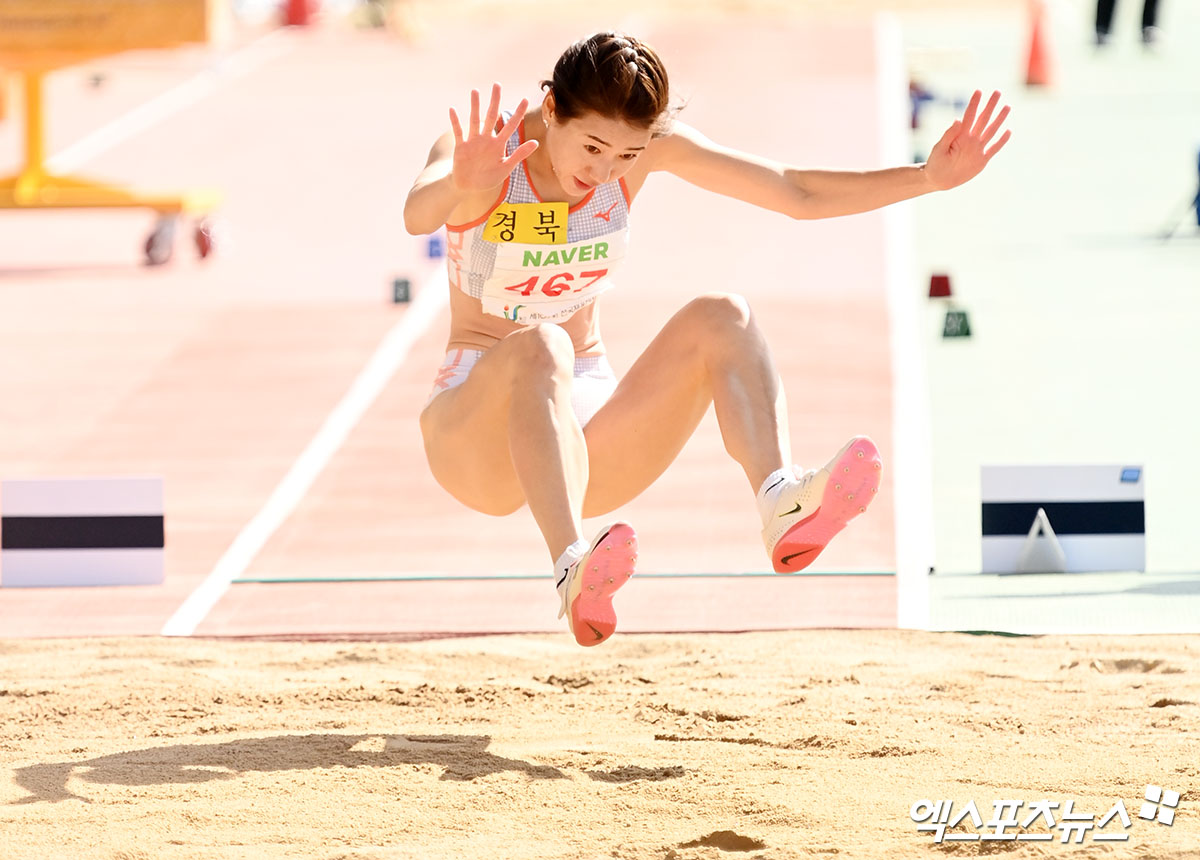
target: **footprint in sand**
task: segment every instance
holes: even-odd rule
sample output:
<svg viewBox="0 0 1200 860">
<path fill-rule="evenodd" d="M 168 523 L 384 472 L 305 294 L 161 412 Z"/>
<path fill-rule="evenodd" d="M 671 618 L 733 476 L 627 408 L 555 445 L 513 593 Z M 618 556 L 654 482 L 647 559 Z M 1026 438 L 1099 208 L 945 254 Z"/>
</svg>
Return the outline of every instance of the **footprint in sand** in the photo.
<svg viewBox="0 0 1200 860">
<path fill-rule="evenodd" d="M 1092 669 L 1101 673 L 1133 673 L 1144 674 L 1157 672 L 1163 674 L 1179 674 L 1181 670 L 1168 666 L 1164 660 L 1148 660 L 1132 658 L 1124 659 L 1093 659 L 1089 665 Z M 1072 664 L 1067 668 L 1072 668 L 1079 663 Z"/>
<path fill-rule="evenodd" d="M 747 852 L 763 849 L 767 847 L 765 843 L 747 836 L 741 835 L 729 830 L 712 832 L 695 840 L 679 844 L 679 848 L 713 847 L 723 851 L 734 852 Z"/>
</svg>

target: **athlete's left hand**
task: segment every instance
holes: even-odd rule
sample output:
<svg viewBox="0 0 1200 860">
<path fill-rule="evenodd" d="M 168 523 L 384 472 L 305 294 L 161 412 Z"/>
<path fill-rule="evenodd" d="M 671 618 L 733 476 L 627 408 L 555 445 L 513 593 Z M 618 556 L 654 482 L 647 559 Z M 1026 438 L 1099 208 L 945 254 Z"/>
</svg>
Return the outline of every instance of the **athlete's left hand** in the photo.
<svg viewBox="0 0 1200 860">
<path fill-rule="evenodd" d="M 934 147 L 925 165 L 925 173 L 930 182 L 938 189 L 949 189 L 965 183 L 981 172 L 990 160 L 1010 139 L 1011 131 L 1007 129 L 993 145 L 989 145 L 1011 111 L 1007 105 L 992 119 L 1001 96 L 998 91 L 994 92 L 981 113 L 977 113 L 982 95 L 977 89 L 971 98 L 961 119 L 954 122 Z"/>
</svg>

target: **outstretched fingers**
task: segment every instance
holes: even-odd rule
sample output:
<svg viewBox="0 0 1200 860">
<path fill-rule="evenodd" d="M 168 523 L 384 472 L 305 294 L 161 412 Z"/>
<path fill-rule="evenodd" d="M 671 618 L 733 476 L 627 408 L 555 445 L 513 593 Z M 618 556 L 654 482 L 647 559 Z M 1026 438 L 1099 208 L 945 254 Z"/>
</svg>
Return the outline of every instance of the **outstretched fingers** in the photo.
<svg viewBox="0 0 1200 860">
<path fill-rule="evenodd" d="M 970 128 L 972 135 L 978 137 L 984 134 L 984 130 L 986 129 L 1000 98 L 1000 92 L 995 90 L 991 95 L 982 113 L 980 113 L 974 123 L 966 126 Z"/>
<path fill-rule="evenodd" d="M 473 89 L 471 92 L 471 100 L 468 137 L 473 137 L 478 134 L 480 118 L 480 96 L 478 90 Z"/>
<path fill-rule="evenodd" d="M 529 157 L 538 147 L 538 142 L 535 140 L 528 140 L 517 147 L 511 155 L 504 159 L 502 163 L 506 167 L 514 166 Z"/>
<path fill-rule="evenodd" d="M 499 109 L 501 94 L 500 84 L 494 82 L 486 115 L 481 128 L 481 133 L 489 134 L 494 131 L 499 115 Z"/>
<path fill-rule="evenodd" d="M 984 151 L 984 156 L 985 160 L 989 160 L 1007 143 L 1011 136 L 1011 130 L 1006 130 L 999 140 L 991 147 Z"/>
<path fill-rule="evenodd" d="M 982 98 L 982 91 L 976 90 L 969 101 L 965 111 L 961 120 L 961 128 L 970 130 L 973 127 L 980 102 Z"/>
<path fill-rule="evenodd" d="M 528 99 L 522 99 L 508 121 L 500 131 L 498 136 L 500 140 L 507 141 L 517 129 L 524 118 L 528 107 Z M 525 159 L 537 149 L 538 145 L 537 140 L 528 140 L 519 145 L 512 154 L 503 160 L 504 167 L 511 167 Z"/>
<path fill-rule="evenodd" d="M 486 112 L 481 120 L 480 116 L 481 100 L 479 90 L 471 90 L 469 121 L 465 134 L 457 112 L 451 107 L 450 112 L 450 119 L 456 142 L 460 143 L 481 136 L 496 134 L 502 140 L 507 139 L 513 133 L 524 117 L 528 107 L 528 100 L 523 100 L 515 113 L 497 134 L 496 127 L 500 117 L 501 89 L 500 84 L 494 82 Z"/>
<path fill-rule="evenodd" d="M 1005 106 L 1000 112 L 996 118 L 983 132 L 980 139 L 982 143 L 986 145 L 995 135 L 1003 124 L 1010 112 L 1010 106 Z"/>
<path fill-rule="evenodd" d="M 517 129 L 525 116 L 528 106 L 528 99 L 523 99 L 519 104 L 508 121 L 500 131 L 499 136 L 502 140 L 507 140 Z"/>
</svg>

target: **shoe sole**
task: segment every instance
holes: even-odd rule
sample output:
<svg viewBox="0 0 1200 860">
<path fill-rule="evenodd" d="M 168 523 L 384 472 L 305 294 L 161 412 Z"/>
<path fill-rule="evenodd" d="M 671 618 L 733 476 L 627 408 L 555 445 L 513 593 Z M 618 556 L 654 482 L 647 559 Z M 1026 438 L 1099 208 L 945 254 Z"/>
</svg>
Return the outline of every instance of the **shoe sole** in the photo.
<svg viewBox="0 0 1200 860">
<path fill-rule="evenodd" d="M 588 553 L 580 563 L 580 572 L 575 578 L 568 600 L 568 612 L 572 633 L 579 644 L 586 647 L 598 645 L 607 640 L 615 631 L 617 621 L 611 598 L 632 577 L 637 557 L 637 537 L 632 527 L 625 523 L 615 523 L 596 539 Z"/>
<path fill-rule="evenodd" d="M 793 573 L 804 569 L 813 563 L 825 546 L 853 519 L 864 512 L 877 493 L 881 482 L 882 463 L 878 450 L 872 441 L 865 437 L 859 437 L 851 442 L 828 469 L 830 476 L 823 493 L 820 507 L 811 515 L 792 526 L 776 544 L 772 553 L 772 564 L 777 573 Z"/>
</svg>

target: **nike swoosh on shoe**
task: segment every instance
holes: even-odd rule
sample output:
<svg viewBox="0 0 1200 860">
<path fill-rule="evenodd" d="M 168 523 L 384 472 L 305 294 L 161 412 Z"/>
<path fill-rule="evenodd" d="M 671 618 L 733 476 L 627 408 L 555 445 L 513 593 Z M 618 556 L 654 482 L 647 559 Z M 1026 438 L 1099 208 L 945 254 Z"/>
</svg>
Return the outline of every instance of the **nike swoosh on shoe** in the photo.
<svg viewBox="0 0 1200 860">
<path fill-rule="evenodd" d="M 780 478 L 769 487 L 767 488 L 765 492 L 769 492 L 782 483 L 786 480 L 786 476 Z"/>
<path fill-rule="evenodd" d="M 569 575 L 567 579 L 569 584 L 564 608 L 568 614 L 569 625 L 578 644 L 586 646 L 597 645 L 607 640 L 615 632 L 616 618 L 612 603 L 612 595 L 632 576 L 637 550 L 636 534 L 626 522 L 610 524 L 593 543 L 589 552 L 574 565 L 574 580 Z M 619 533 L 621 539 L 613 541 Z"/>
<path fill-rule="evenodd" d="M 780 560 L 781 564 L 786 566 L 793 560 L 809 553 L 816 551 L 816 548 L 810 548 L 784 556 Z"/>
<path fill-rule="evenodd" d="M 768 540 L 768 551 L 772 555 L 774 569 L 780 573 L 794 573 L 812 563 L 835 535 L 842 531 L 850 521 L 865 511 L 872 498 L 878 491 L 882 466 L 878 450 L 869 438 L 860 436 L 851 440 L 821 471 L 828 473 L 828 481 L 813 513 L 803 516 L 789 516 L 787 524 L 777 524 L 776 531 L 787 527 L 786 532 L 779 537 L 770 529 L 764 529 L 764 539 Z"/>
</svg>

